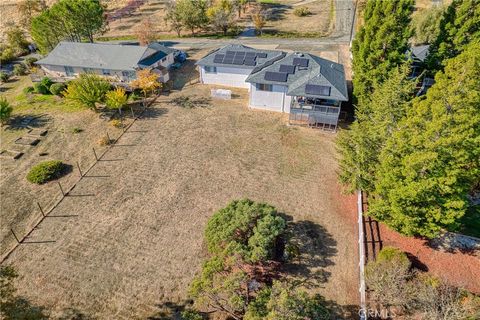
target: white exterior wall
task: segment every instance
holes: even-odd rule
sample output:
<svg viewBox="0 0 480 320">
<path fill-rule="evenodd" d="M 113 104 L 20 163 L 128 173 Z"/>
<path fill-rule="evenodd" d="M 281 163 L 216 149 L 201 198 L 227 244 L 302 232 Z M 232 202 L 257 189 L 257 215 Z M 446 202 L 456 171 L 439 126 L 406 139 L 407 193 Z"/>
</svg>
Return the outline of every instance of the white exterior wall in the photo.
<svg viewBox="0 0 480 320">
<path fill-rule="evenodd" d="M 171 53 L 169 54 L 152 65 L 152 67 L 155 67 L 162 66 L 168 69 L 174 62 L 174 55 L 175 54 Z M 161 61 L 164 59 L 165 59 L 165 61 Z"/>
<path fill-rule="evenodd" d="M 41 68 L 48 75 L 55 77 L 67 77 L 67 75 L 64 66 L 42 65 Z M 128 79 L 122 75 L 122 71 L 118 70 L 109 70 L 111 75 L 104 75 L 102 69 L 89 69 L 89 71 L 102 76 L 110 77 L 115 80 L 121 80 L 125 81 Z M 84 69 L 77 67 L 73 67 L 74 74 L 71 76 L 73 77 L 77 76 L 82 73 L 85 73 Z"/>
<path fill-rule="evenodd" d="M 290 113 L 290 106 L 292 97 L 286 95 L 287 86 L 275 85 L 272 86 L 272 91 L 261 91 L 257 89 L 255 84 L 250 84 L 250 92 L 249 107 L 254 109 L 258 109 L 274 111 L 281 112 Z"/>
<path fill-rule="evenodd" d="M 208 84 L 214 84 L 231 87 L 250 88 L 250 84 L 245 82 L 246 78 L 250 73 L 252 69 L 246 69 L 226 67 L 217 67 L 217 73 L 206 73 L 203 66 L 199 68 L 200 70 L 200 75 L 201 83 Z"/>
</svg>

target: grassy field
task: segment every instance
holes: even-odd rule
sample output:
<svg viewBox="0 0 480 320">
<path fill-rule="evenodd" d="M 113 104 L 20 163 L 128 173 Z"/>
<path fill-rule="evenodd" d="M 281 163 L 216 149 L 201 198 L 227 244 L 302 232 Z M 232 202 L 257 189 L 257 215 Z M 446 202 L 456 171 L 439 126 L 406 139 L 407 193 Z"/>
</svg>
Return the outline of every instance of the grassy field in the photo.
<svg viewBox="0 0 480 320">
<path fill-rule="evenodd" d="M 343 196 L 336 180 L 335 135 L 305 128 L 287 127 L 284 114 L 247 110 L 245 90 L 234 90 L 234 97 L 231 101 L 213 100 L 207 108 L 184 109 L 170 102 L 175 96 L 208 97 L 211 87 L 188 83 L 197 76 L 192 70 L 181 70 L 176 78 L 176 88 L 183 88 L 161 99 L 138 120 L 77 185 L 28 238 L 29 243 L 19 246 L 5 263 L 16 267 L 20 275 L 16 285 L 30 306 L 43 306 L 55 320 L 71 313 L 100 318 L 130 319 L 165 318 L 171 307 L 185 304 L 188 286 L 204 257 L 203 231 L 208 217 L 231 200 L 245 197 L 270 203 L 287 215 L 302 241 L 302 258 L 286 268 L 285 273 L 290 277 L 304 281 L 310 290 L 322 293 L 341 316 L 347 318 L 357 300 L 356 244 L 353 217 L 356 204 L 352 198 Z M 53 133 L 51 142 L 42 144 L 19 164 L 9 166 L 9 179 L 2 178 L 2 192 L 9 192 L 10 210 L 1 210 L 11 219 L 28 219 L 41 214 L 32 210 L 39 193 L 48 193 L 51 197 L 59 192 L 55 183 L 33 188 L 25 182 L 24 176 L 27 165 L 35 162 L 40 151 L 48 152 L 53 157 L 73 163 L 79 158 L 81 167 L 90 164 L 91 148 L 103 130 L 95 113 L 87 111 L 63 114 L 66 129 L 75 121 L 86 130 L 83 135 Z M 72 180 L 61 180 L 62 184 L 69 185 Z"/>
<path fill-rule="evenodd" d="M 303 1 L 285 0 L 273 1 L 275 0 L 261 0 L 267 16 L 267 23 L 264 30 L 263 37 L 281 37 L 285 38 L 306 37 L 320 37 L 329 35 L 334 30 L 335 10 L 334 0 Z M 311 12 L 308 16 L 299 17 L 294 14 L 295 8 L 307 8 Z"/>
<path fill-rule="evenodd" d="M 0 127 L 0 150 L 8 150 L 22 152 L 23 156 L 16 161 L 7 155 L 0 155 L 0 193 L 1 197 L 0 206 L 0 257 L 16 244 L 10 231 L 11 227 L 20 236 L 26 234 L 40 217 L 37 201 L 46 209 L 58 200 L 59 190 L 58 185 L 52 183 L 41 186 L 36 186 L 28 182 L 25 177 L 31 167 L 41 161 L 59 159 L 72 166 L 78 162 L 84 168 L 90 165 L 94 160 L 91 148 L 95 147 L 99 153 L 105 148 L 97 144 L 99 139 L 105 135 L 107 129 L 112 136 L 119 134 L 120 130 L 110 125 L 97 114 L 80 106 L 72 104 L 59 97 L 52 95 L 24 94 L 22 90 L 26 87 L 32 85 L 29 75 L 14 78 L 5 84 L 1 84 L 1 95 L 7 98 L 13 108 L 13 113 L 9 124 Z M 15 143 L 18 138 L 27 137 L 31 128 L 35 129 L 48 130 L 46 136 L 40 138 L 39 144 L 35 146 L 23 145 Z M 69 185 L 78 178 L 78 173 L 74 172 L 59 180 L 63 185 Z M 29 118 L 33 119 L 26 127 L 22 122 Z"/>
</svg>

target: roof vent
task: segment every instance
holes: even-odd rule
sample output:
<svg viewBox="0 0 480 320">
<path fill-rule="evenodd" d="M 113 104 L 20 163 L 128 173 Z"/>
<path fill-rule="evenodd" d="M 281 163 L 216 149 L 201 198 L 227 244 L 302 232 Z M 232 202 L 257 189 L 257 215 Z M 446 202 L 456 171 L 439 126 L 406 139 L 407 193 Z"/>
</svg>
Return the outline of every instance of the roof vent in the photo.
<svg viewBox="0 0 480 320">
<path fill-rule="evenodd" d="M 304 55 L 303 53 L 299 52 L 295 52 L 295 55 L 301 57 L 305 56 Z"/>
</svg>

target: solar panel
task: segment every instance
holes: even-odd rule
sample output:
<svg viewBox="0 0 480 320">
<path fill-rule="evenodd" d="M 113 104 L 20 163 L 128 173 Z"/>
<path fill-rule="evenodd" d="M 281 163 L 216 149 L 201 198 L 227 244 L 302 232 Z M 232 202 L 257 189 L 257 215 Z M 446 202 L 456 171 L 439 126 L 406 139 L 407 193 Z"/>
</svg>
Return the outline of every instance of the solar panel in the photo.
<svg viewBox="0 0 480 320">
<path fill-rule="evenodd" d="M 234 61 L 233 59 L 233 64 L 238 65 L 243 65 L 244 62 L 244 58 L 242 57 L 239 58 L 235 57 Z"/>
<path fill-rule="evenodd" d="M 246 52 L 246 57 L 256 57 L 256 52 L 253 52 L 249 51 L 251 52 Z"/>
<path fill-rule="evenodd" d="M 222 63 L 224 59 L 225 56 L 222 54 L 216 54 L 214 57 L 214 63 Z"/>
<path fill-rule="evenodd" d="M 290 74 L 294 74 L 295 72 L 295 66 L 289 65 L 282 65 L 284 64 L 280 65 L 280 69 L 279 70 L 280 72 L 284 72 Z"/>
<path fill-rule="evenodd" d="M 305 87 L 305 93 L 308 94 L 318 95 L 325 96 L 330 96 L 331 88 L 332 87 L 327 86 L 317 85 L 307 84 Z"/>
<path fill-rule="evenodd" d="M 253 60 L 247 60 L 247 58 L 244 62 L 245 65 L 248 66 L 256 66 L 256 62 Z"/>
<path fill-rule="evenodd" d="M 235 55 L 235 57 L 245 57 L 246 53 L 242 51 L 237 51 Z"/>
<path fill-rule="evenodd" d="M 223 64 L 233 64 L 233 59 L 232 59 L 228 57 L 227 57 L 223 60 Z"/>
<path fill-rule="evenodd" d="M 267 54 L 262 52 L 260 52 L 255 55 L 259 58 L 266 58 L 267 56 Z"/>
<path fill-rule="evenodd" d="M 286 82 L 288 74 L 286 73 L 279 72 L 275 72 L 267 71 L 265 74 L 264 78 L 265 80 L 281 82 Z"/>
<path fill-rule="evenodd" d="M 294 58 L 293 61 L 293 65 L 296 66 L 304 67 L 308 67 L 309 61 L 308 59 L 302 58 Z"/>
<path fill-rule="evenodd" d="M 226 51 L 226 55 L 235 55 L 236 51 Z"/>
</svg>

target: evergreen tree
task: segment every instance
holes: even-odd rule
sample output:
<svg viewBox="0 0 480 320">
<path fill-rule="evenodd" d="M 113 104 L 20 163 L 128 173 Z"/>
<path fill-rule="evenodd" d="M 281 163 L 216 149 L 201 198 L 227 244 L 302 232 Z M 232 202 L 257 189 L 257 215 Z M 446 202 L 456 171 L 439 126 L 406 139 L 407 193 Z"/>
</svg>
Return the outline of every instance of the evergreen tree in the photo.
<svg viewBox="0 0 480 320">
<path fill-rule="evenodd" d="M 414 0 L 385 1 L 369 0 L 366 5 L 365 12 L 365 24 L 357 34 L 352 45 L 354 79 L 353 77 L 354 94 L 359 104 L 363 104 L 364 101 L 373 90 L 373 85 L 377 82 L 381 82 L 385 80 L 389 71 L 399 65 L 405 58 L 404 54 L 408 47 L 408 41 L 412 33 L 409 27 L 411 12 L 412 14 Z"/>
<path fill-rule="evenodd" d="M 349 130 L 341 132 L 337 141 L 337 146 L 341 156 L 340 163 L 340 180 L 349 186 L 351 191 L 359 189 L 369 192 L 374 189 L 375 174 L 378 164 L 378 156 L 388 138 L 396 128 L 399 122 L 405 115 L 409 106 L 415 83 L 407 78 L 411 70 L 405 63 L 402 67 L 393 69 L 385 82 L 374 84 L 373 92 L 363 105 L 365 107 L 356 109 L 356 120 L 352 125 Z"/>
<path fill-rule="evenodd" d="M 61 41 L 65 40 L 79 42 L 85 40 L 92 42 L 95 34 L 106 32 L 106 21 L 104 18 L 104 9 L 99 0 L 60 0 L 50 8 L 45 10 L 39 15 L 33 18 L 31 24 L 31 35 L 41 52 L 45 53 L 51 50 Z"/>
<path fill-rule="evenodd" d="M 452 58 L 461 53 L 470 42 L 480 39 L 480 1 L 476 0 L 453 0 L 449 7 L 446 9 L 440 22 L 440 30 L 437 38 L 430 48 L 430 53 L 428 59 L 428 63 L 431 69 L 436 70 L 441 69 L 443 62 L 447 59 Z"/>
<path fill-rule="evenodd" d="M 439 34 L 440 22 L 443 16 L 444 11 L 446 10 L 446 6 L 434 6 L 427 9 L 420 10 L 415 12 L 412 17 L 412 26 L 414 30 L 414 34 L 413 41 L 416 45 L 425 44 L 430 44 L 434 42 L 437 38 Z"/>
<path fill-rule="evenodd" d="M 399 124 L 398 129 L 388 140 L 385 148 L 381 151 L 379 169 L 376 175 L 375 191 L 371 199 L 369 213 L 376 218 L 383 221 L 396 230 L 407 235 L 420 235 L 433 238 L 443 229 L 451 229 L 458 226 L 458 219 L 463 216 L 469 204 L 467 196 L 474 186 L 478 184 L 480 179 L 480 43 L 474 41 L 460 55 L 447 61 L 444 72 L 438 72 L 435 78 L 436 82 L 429 90 L 426 96 L 413 101 L 412 107 L 408 110 L 406 118 Z"/>
</svg>

